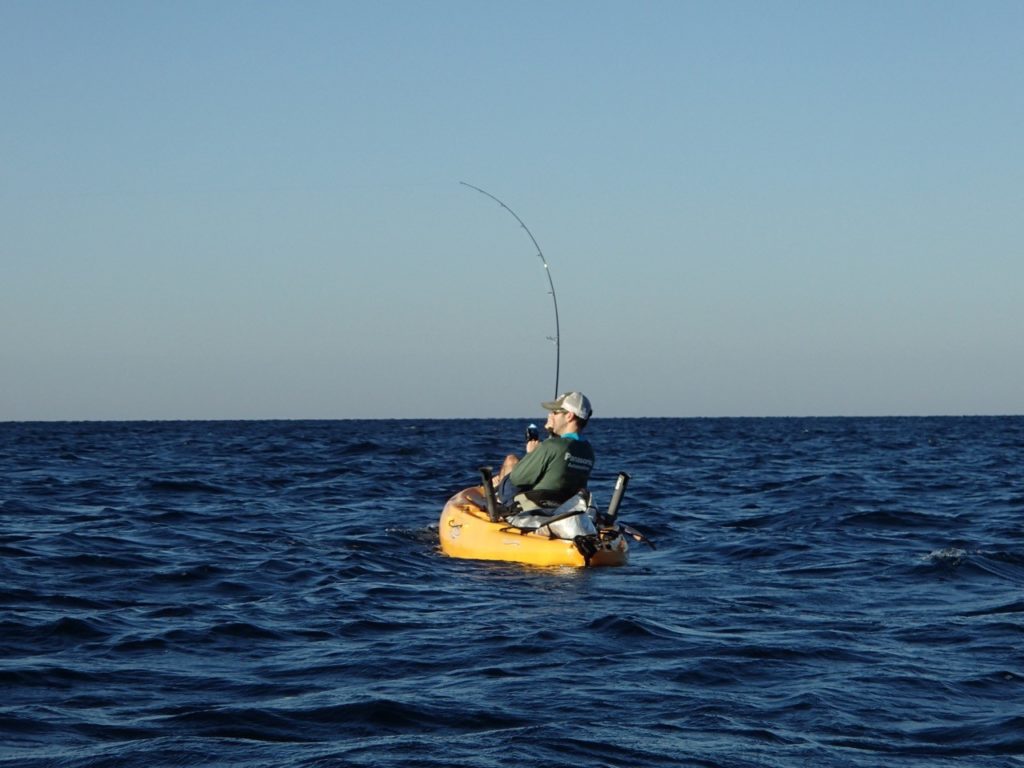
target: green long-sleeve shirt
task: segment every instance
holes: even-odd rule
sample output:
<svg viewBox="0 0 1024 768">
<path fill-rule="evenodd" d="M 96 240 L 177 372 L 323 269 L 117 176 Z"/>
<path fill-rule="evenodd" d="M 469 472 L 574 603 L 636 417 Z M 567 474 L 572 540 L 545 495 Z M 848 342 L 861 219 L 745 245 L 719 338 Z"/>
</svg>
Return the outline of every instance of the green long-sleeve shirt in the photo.
<svg viewBox="0 0 1024 768">
<path fill-rule="evenodd" d="M 544 441 L 536 448 L 522 458 L 509 475 L 509 481 L 521 491 L 533 491 L 546 498 L 563 501 L 586 486 L 595 460 L 595 454 L 589 442 L 575 437 L 554 436 Z"/>
</svg>

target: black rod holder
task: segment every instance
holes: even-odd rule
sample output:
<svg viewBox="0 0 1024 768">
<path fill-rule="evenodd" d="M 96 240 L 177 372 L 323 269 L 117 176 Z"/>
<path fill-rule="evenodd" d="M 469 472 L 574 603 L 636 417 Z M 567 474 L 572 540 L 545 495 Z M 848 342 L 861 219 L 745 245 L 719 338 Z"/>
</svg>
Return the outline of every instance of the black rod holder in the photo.
<svg viewBox="0 0 1024 768">
<path fill-rule="evenodd" d="M 482 482 L 484 494 L 486 502 L 488 516 L 491 522 L 497 522 L 500 520 L 499 507 L 493 484 L 492 466 L 481 466 L 479 470 Z"/>
</svg>

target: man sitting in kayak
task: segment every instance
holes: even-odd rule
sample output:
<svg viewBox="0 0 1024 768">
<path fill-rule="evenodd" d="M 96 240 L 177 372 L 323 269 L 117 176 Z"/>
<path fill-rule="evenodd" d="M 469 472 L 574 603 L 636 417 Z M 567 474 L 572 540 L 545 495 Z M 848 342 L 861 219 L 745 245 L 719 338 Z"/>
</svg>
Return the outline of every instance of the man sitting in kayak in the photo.
<svg viewBox="0 0 1024 768">
<path fill-rule="evenodd" d="M 525 508 L 558 506 L 586 487 L 594 464 L 595 454 L 589 442 L 580 436 L 592 415 L 591 402 L 582 393 L 573 391 L 562 395 L 554 401 L 541 403 L 549 412 L 545 427 L 551 436 L 545 441 L 531 440 L 526 443 L 526 455 L 521 459 L 514 455 L 507 456 L 495 481 L 499 502 L 508 505 L 514 500 Z"/>
</svg>

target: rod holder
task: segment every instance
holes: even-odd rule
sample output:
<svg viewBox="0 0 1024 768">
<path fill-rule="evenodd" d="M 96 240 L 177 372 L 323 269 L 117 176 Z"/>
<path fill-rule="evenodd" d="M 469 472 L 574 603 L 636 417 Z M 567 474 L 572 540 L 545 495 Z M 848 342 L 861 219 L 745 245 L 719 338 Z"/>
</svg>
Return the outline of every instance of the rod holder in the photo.
<svg viewBox="0 0 1024 768">
<path fill-rule="evenodd" d="M 612 496 L 605 517 L 610 523 L 614 523 L 617 517 L 619 508 L 630 479 L 630 475 L 624 472 L 619 472 L 617 478 Z"/>
<path fill-rule="evenodd" d="M 497 522 L 500 520 L 499 507 L 493 484 L 492 466 L 481 466 L 479 470 L 483 488 L 488 516 L 491 522 Z"/>
</svg>

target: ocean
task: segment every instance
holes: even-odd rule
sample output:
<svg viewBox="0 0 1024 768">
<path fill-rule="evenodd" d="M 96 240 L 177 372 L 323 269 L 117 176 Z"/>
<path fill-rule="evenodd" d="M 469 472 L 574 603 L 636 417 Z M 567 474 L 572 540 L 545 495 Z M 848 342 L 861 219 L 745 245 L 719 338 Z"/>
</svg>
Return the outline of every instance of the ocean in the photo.
<svg viewBox="0 0 1024 768">
<path fill-rule="evenodd" d="M 588 430 L 598 458 L 591 489 L 605 505 L 619 470 L 632 478 L 619 518 L 652 538 L 657 549 L 634 544 L 626 567 L 575 570 L 449 559 L 437 549 L 437 520 L 447 497 L 477 481 L 477 469 L 519 449 L 527 419 L 243 422 L 0 423 L 0 765 L 31 768 L 105 766 L 474 766 L 652 766 L 1023 767 L 1024 763 L 1024 417 L 713 419 L 596 419 Z"/>
</svg>

